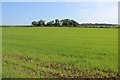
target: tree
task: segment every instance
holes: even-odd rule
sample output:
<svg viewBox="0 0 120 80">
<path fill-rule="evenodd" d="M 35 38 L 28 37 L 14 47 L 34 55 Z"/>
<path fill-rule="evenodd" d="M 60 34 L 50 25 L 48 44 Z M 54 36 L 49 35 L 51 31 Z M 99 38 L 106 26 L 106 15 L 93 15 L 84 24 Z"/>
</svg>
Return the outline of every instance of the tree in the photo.
<svg viewBox="0 0 120 80">
<path fill-rule="evenodd" d="M 57 26 L 60 26 L 59 20 L 57 19 L 55 19 L 55 24 L 53 25 Z"/>
<path fill-rule="evenodd" d="M 62 26 L 67 26 L 68 23 L 66 19 L 64 19 L 60 21 Z"/>
<path fill-rule="evenodd" d="M 74 27 L 76 27 L 80 25 L 79 23 L 74 20 L 71 20 L 71 21 L 70 25 Z"/>
<path fill-rule="evenodd" d="M 37 26 L 38 24 L 38 22 L 34 21 L 30 24 L 32 24 L 32 26 Z"/>
<path fill-rule="evenodd" d="M 47 21 L 47 26 L 54 26 L 54 21 L 53 20 L 48 22 Z"/>
<path fill-rule="evenodd" d="M 38 22 L 38 26 L 45 26 L 45 21 L 43 20 L 39 20 Z"/>
<path fill-rule="evenodd" d="M 47 22 L 47 23 L 46 25 L 44 20 L 39 20 L 38 22 L 34 21 L 33 20 L 32 25 L 39 26 L 62 26 L 71 27 L 75 27 L 80 26 L 80 24 L 74 20 L 70 19 L 63 19 L 61 20 L 55 19 L 55 23 L 54 20 Z"/>
<path fill-rule="evenodd" d="M 63 20 L 58 21 L 60 22 L 60 26 L 63 26 Z"/>
<path fill-rule="evenodd" d="M 63 22 L 63 24 L 61 25 L 65 26 L 69 26 L 70 22 L 70 19 L 64 19 Z"/>
<path fill-rule="evenodd" d="M 60 20 L 60 25 L 69 27 L 73 26 L 72 27 L 76 26 L 74 27 L 79 26 L 79 23 L 74 20 L 66 19 L 62 19 L 64 20 Z"/>
</svg>

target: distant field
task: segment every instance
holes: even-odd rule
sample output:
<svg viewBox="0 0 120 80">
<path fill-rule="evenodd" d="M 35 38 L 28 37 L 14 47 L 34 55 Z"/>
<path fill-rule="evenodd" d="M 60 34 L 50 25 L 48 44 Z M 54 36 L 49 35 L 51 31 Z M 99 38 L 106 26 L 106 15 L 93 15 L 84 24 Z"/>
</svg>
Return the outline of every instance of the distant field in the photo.
<svg viewBox="0 0 120 80">
<path fill-rule="evenodd" d="M 2 42 L 3 48 L 2 46 L 3 54 L 3 77 L 8 78 L 8 77 L 13 78 L 23 78 L 27 77 L 32 78 L 39 77 L 44 78 L 48 78 L 52 77 L 53 78 L 58 77 L 62 78 L 69 77 L 93 77 L 97 78 L 102 77 L 116 77 L 118 70 L 118 31 L 117 29 L 109 28 L 111 29 L 103 28 L 71 28 L 63 27 L 65 28 L 53 27 L 39 27 L 41 28 L 36 27 L 26 28 L 28 27 L 22 28 L 18 27 L 14 28 L 13 27 L 9 28 L 7 27 L 2 29 L 3 31 L 2 36 L 3 34 L 3 44 Z"/>
</svg>

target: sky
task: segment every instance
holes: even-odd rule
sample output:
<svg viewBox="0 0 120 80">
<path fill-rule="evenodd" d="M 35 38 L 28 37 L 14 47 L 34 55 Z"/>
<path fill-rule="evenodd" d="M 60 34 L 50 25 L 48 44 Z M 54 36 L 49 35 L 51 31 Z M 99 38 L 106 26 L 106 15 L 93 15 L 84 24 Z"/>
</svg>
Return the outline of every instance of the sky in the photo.
<svg viewBox="0 0 120 80">
<path fill-rule="evenodd" d="M 120 0 L 0 0 L 3 2 L 118 2 Z"/>
<path fill-rule="evenodd" d="M 118 22 L 118 2 L 9 2 L 5 1 L 7 2 L 2 2 L 2 24 L 5 25 L 27 25 L 31 24 L 32 21 L 37 21 L 41 19 L 45 20 L 47 22 L 51 20 L 58 19 L 64 19 L 66 18 L 73 19 L 79 22 L 80 23 L 113 23 L 117 24 Z"/>
</svg>

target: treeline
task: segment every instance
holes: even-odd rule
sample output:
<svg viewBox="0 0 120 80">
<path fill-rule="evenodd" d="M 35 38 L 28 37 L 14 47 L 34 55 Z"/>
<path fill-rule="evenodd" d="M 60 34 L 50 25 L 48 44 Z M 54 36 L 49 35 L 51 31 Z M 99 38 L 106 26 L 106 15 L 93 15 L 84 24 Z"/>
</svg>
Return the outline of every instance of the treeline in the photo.
<svg viewBox="0 0 120 80">
<path fill-rule="evenodd" d="M 1 25 L 0 27 L 74 27 L 87 28 L 118 28 L 118 24 L 113 24 L 99 23 L 81 23 L 81 24 L 76 21 L 72 19 L 64 19 L 60 20 L 58 19 L 54 19 L 56 20 L 52 20 L 48 22 L 45 22 L 45 20 L 32 21 L 31 24 L 32 25 Z"/>
<path fill-rule="evenodd" d="M 31 25 L 1 25 L 0 27 L 34 27 Z"/>
<path fill-rule="evenodd" d="M 66 19 L 58 20 L 60 19 L 56 19 L 45 23 L 45 20 L 34 21 L 31 23 L 33 27 L 34 26 L 50 26 L 63 27 L 63 26 L 70 27 L 77 27 L 81 25 L 76 21 L 72 19 Z"/>
<path fill-rule="evenodd" d="M 95 24 L 91 23 L 84 23 L 80 24 L 81 27 L 90 28 L 118 28 L 118 25 L 116 24 L 112 24 L 100 23 L 93 23 Z"/>
<path fill-rule="evenodd" d="M 99 23 L 93 23 L 95 24 L 91 23 L 83 23 L 81 24 L 76 21 L 72 19 L 64 19 L 60 20 L 58 19 L 54 19 L 56 20 L 52 20 L 48 22 L 45 22 L 45 20 L 33 21 L 31 24 L 31 26 L 35 26 L 38 27 L 36 26 L 41 27 L 47 26 L 48 27 L 52 26 L 57 27 L 80 27 L 85 28 L 83 27 L 88 28 L 108 28 L 112 27 L 115 28 L 119 26 L 117 24 L 113 24 Z"/>
</svg>

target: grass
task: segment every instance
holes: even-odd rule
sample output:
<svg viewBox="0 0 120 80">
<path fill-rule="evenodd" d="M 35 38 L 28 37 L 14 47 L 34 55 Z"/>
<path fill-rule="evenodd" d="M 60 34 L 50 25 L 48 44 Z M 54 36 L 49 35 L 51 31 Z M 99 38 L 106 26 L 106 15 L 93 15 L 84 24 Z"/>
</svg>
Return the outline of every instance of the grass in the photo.
<svg viewBox="0 0 120 80">
<path fill-rule="evenodd" d="M 3 47 L 2 46 L 3 60 L 3 75 L 2 75 L 5 79 L 6 77 L 15 78 L 23 78 L 27 77 L 32 78 L 50 78 L 50 77 L 54 78 L 79 77 L 85 77 L 90 78 L 90 77 L 94 78 L 107 77 L 115 77 L 117 76 L 118 68 L 118 31 L 117 29 L 109 28 L 110 29 L 104 28 L 68 28 L 42 27 L 43 28 L 36 27 L 32 27 L 28 28 L 28 27 L 23 28 L 17 27 L 12 27 L 8 28 L 8 27 L 2 29 L 3 34 L 2 32 L 3 39 L 2 43 Z"/>
<path fill-rule="evenodd" d="M 2 27 L 0 27 L 0 80 L 2 77 Z"/>
</svg>

